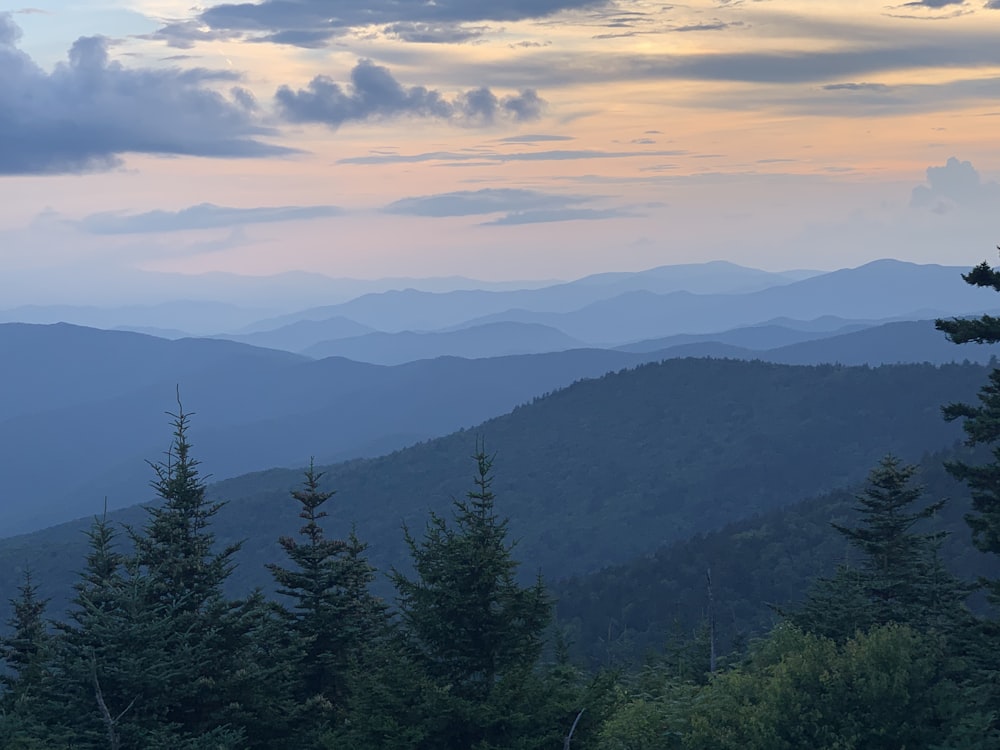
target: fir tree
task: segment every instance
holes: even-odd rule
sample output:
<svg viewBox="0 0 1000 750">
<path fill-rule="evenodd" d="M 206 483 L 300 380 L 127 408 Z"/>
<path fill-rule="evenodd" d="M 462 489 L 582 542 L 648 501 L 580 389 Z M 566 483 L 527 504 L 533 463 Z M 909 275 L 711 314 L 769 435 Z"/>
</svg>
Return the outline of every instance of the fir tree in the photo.
<svg viewBox="0 0 1000 750">
<path fill-rule="evenodd" d="M 943 568 L 937 551 L 945 534 L 938 532 L 918 532 L 914 527 L 936 515 L 945 504 L 944 500 L 931 503 L 921 508 L 915 507 L 923 495 L 924 487 L 911 483 L 918 467 L 902 464 L 898 458 L 888 455 L 870 472 L 866 489 L 856 497 L 859 522 L 856 526 L 833 525 L 862 556 L 860 565 L 853 569 L 842 566 L 833 579 L 820 579 L 810 592 L 802 608 L 789 619 L 807 631 L 842 641 L 873 626 L 894 623 L 908 624 L 921 630 L 946 626 L 963 612 L 962 601 L 969 591 Z"/>
<path fill-rule="evenodd" d="M 267 565 L 279 587 L 278 593 L 292 600 L 291 609 L 282 608 L 283 620 L 299 641 L 294 690 L 307 732 L 322 732 L 332 726 L 338 713 L 343 714 L 349 691 L 350 671 L 356 668 L 386 623 L 386 608 L 369 590 L 375 574 L 365 556 L 366 547 L 353 532 L 347 541 L 327 538 L 320 523 L 328 514 L 321 508 L 336 492 L 320 490 L 322 475 L 310 461 L 302 488 L 291 492 L 300 507 L 299 516 L 306 522 L 299 530 L 300 540 L 285 536 L 278 541 L 292 564 L 289 568 L 274 564 Z"/>
<path fill-rule="evenodd" d="M 962 461 L 947 462 L 945 466 L 952 475 L 970 488 L 973 512 L 965 517 L 972 531 L 973 541 L 977 548 L 986 553 L 1000 555 L 1000 369 L 995 367 L 990 371 L 988 383 L 978 392 L 979 404 L 951 403 L 942 410 L 947 421 L 962 419 L 968 447 L 980 445 L 991 446 L 993 460 L 987 464 L 975 465 Z M 994 344 L 1000 342 L 1000 318 L 988 315 L 979 317 L 936 321 L 936 327 L 955 343 Z M 1000 290 L 1000 274 L 985 261 L 962 277 L 969 285 Z M 1000 580 L 984 581 L 994 602 L 1000 603 Z"/>
<path fill-rule="evenodd" d="M 44 702 L 53 682 L 52 668 L 55 642 L 48 629 L 45 614 L 48 600 L 40 597 L 30 571 L 25 571 L 23 581 L 18 590 L 18 597 L 10 600 L 12 614 L 7 623 L 10 633 L 0 640 L 0 655 L 5 663 L 7 671 L 0 678 L 4 690 L 0 704 L 0 713 L 5 719 L 6 728 L 0 732 L 8 731 L 12 748 L 18 745 L 27 748 L 45 746 L 42 742 L 51 736 L 44 725 Z"/>
<path fill-rule="evenodd" d="M 517 565 L 506 537 L 508 522 L 497 514 L 491 485 L 493 460 L 480 446 L 474 457 L 477 467 L 475 487 L 464 500 L 455 500 L 453 524 L 432 513 L 423 541 L 404 533 L 413 561 L 415 578 L 393 571 L 403 630 L 412 644 L 418 664 L 438 690 L 426 742 L 421 747 L 448 749 L 531 747 L 538 737 L 538 726 L 531 720 L 543 707 L 524 703 L 543 644 L 543 634 L 551 618 L 551 603 L 541 581 L 524 588 L 515 579 Z"/>
<path fill-rule="evenodd" d="M 167 650 L 167 671 L 160 677 L 159 697 L 167 722 L 192 737 L 208 737 L 222 731 L 219 712 L 232 698 L 229 678 L 240 670 L 241 619 L 232 611 L 233 605 L 223 596 L 222 586 L 234 569 L 233 557 L 242 545 L 233 543 L 217 551 L 211 522 L 224 503 L 210 502 L 187 436 L 190 416 L 181 408 L 173 416 L 173 439 L 165 461 L 151 464 L 156 477 L 151 484 L 162 503 L 147 508 L 148 521 L 141 531 L 128 530 L 135 548 L 135 565 L 144 578 L 144 610 L 140 618 L 168 625 L 170 636 L 161 646 Z"/>
</svg>

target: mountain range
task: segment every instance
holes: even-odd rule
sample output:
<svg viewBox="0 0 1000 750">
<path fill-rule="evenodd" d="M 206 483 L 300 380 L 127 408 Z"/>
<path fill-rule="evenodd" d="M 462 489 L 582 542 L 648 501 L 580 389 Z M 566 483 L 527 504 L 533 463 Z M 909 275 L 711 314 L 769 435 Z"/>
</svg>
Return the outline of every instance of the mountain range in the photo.
<svg viewBox="0 0 1000 750">
<path fill-rule="evenodd" d="M 406 563 L 401 528 L 421 529 L 431 511 L 446 514 L 450 500 L 468 490 L 473 469 L 469 457 L 480 439 L 496 457 L 497 478 L 494 485 L 529 576 L 539 570 L 551 580 L 620 563 L 751 515 L 780 508 L 810 495 L 858 482 L 883 454 L 892 451 L 910 461 L 959 438 L 961 429 L 940 419 L 940 404 L 972 398 L 986 374 L 978 365 L 908 365 L 877 368 L 797 367 L 759 362 L 683 359 L 648 365 L 582 381 L 475 426 L 377 458 L 359 459 L 328 466 L 324 486 L 338 491 L 327 522 L 330 534 L 345 534 L 354 523 L 380 569 Z M 295 508 L 287 493 L 302 482 L 301 470 L 271 469 L 214 484 L 211 496 L 228 501 L 216 524 L 220 542 L 246 539 L 234 583 L 245 588 L 268 583 L 264 563 L 277 558 L 277 537 L 298 527 Z M 28 565 L 55 589 L 82 557 L 84 521 L 0 541 L 0 591 L 10 591 L 18 571 Z M 205 471 L 217 472 L 217 447 L 198 426 L 203 402 L 193 397 L 188 405 L 196 414 L 191 435 Z M 53 446 L 43 473 L 35 472 L 35 487 L 14 497 L 28 504 L 43 492 L 50 478 L 64 472 L 63 446 Z M 483 370 L 468 377 L 468 392 L 484 396 Z M 133 507 L 113 514 L 115 519 L 141 523 L 142 511 Z M 163 415 L 153 414 L 163 441 L 169 432 Z M 364 419 L 363 408 L 341 414 L 341 421 Z M 151 476 L 140 457 L 131 458 L 138 475 Z M 98 484 L 87 512 L 101 510 Z M 151 500 L 149 490 L 132 500 Z"/>
</svg>

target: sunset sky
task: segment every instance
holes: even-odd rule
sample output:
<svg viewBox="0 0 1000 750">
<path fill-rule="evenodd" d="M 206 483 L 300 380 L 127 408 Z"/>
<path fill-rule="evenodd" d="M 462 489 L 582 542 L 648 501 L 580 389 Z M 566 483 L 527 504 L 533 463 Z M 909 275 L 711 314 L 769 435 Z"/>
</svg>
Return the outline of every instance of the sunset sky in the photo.
<svg viewBox="0 0 1000 750">
<path fill-rule="evenodd" d="M 0 14 L 0 273 L 0 293 L 30 295 L 32 285 L 123 274 L 130 269 L 267 274 L 296 269 L 352 277 L 463 275 L 486 279 L 571 278 L 594 272 L 719 259 L 770 269 L 845 267 L 882 257 L 960 265 L 995 257 L 1000 228 L 1000 0 L 928 0 L 891 5 L 849 0 L 741 0 L 679 4 L 561 0 L 279 0 L 194 7 L 186 0 L 31 0 L 32 6 Z"/>
</svg>

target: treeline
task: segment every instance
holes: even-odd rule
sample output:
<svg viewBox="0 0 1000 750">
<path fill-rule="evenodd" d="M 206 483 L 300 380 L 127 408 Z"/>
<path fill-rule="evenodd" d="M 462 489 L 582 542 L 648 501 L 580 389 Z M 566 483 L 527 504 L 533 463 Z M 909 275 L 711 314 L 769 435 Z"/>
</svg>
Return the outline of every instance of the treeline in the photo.
<svg viewBox="0 0 1000 750">
<path fill-rule="evenodd" d="M 106 519 L 96 519 L 89 534 L 90 548 L 67 617 L 51 623 L 29 576 L 13 603 L 10 632 L 0 644 L 7 667 L 0 699 L 0 747 L 21 750 L 60 748 L 162 749 L 309 748 L 493 750 L 566 747 L 601 750 L 666 750 L 670 748 L 1000 748 L 1000 663 L 997 621 L 974 616 L 963 602 L 976 587 L 947 572 L 939 555 L 943 534 L 932 527 L 945 502 L 927 502 L 912 467 L 889 455 L 871 472 L 866 490 L 857 496 L 855 523 L 835 527 L 856 552 L 853 563 L 815 581 L 801 606 L 777 614 L 784 621 L 766 637 L 720 652 L 712 603 L 699 632 L 671 640 L 639 669 L 589 672 L 573 665 L 563 635 L 552 626 L 553 603 L 542 581 L 520 585 L 505 518 L 498 513 L 492 487 L 492 458 L 477 445 L 473 487 L 447 518 L 432 514 L 422 533 L 403 530 L 411 566 L 389 572 L 396 594 L 393 607 L 370 592 L 375 573 L 356 534 L 332 539 L 323 532 L 324 505 L 335 493 L 322 489 L 322 474 L 311 467 L 293 496 L 303 523 L 297 534 L 279 539 L 286 558 L 269 566 L 279 597 L 226 598 L 223 589 L 239 545 L 218 548 L 210 526 L 221 505 L 209 501 L 187 438 L 188 416 L 179 411 L 168 459 L 154 467 L 159 504 L 150 507 L 143 528 L 124 527 L 125 541 Z M 994 465 L 949 464 L 949 470 L 969 481 L 976 502 L 969 523 L 981 550 L 1000 554 L 999 455 Z M 996 374 L 979 407 L 951 406 L 965 417 L 970 440 L 983 440 L 989 424 L 1000 426 L 1000 374 Z M 996 602 L 1000 582 L 984 583 Z"/>
<path fill-rule="evenodd" d="M 423 534 L 404 532 L 413 570 L 391 572 L 397 602 L 392 608 L 369 590 L 375 574 L 355 533 L 343 540 L 328 538 L 322 529 L 323 506 L 333 493 L 320 488 L 322 475 L 310 466 L 302 487 L 292 493 L 304 522 L 297 535 L 279 539 L 287 559 L 269 566 L 280 600 L 271 602 L 259 592 L 241 599 L 226 598 L 223 589 L 239 545 L 218 549 L 210 526 L 221 505 L 208 501 L 187 436 L 188 416 L 181 410 L 175 417 L 173 442 L 166 461 L 156 465 L 154 486 L 162 502 L 149 508 L 144 527 L 123 529 L 131 551 L 120 552 L 116 528 L 98 518 L 89 533 L 90 548 L 66 619 L 50 623 L 30 575 L 21 587 L 1 650 L 8 670 L 3 678 L 0 748 L 131 748 L 149 750 L 249 748 L 522 748 L 558 746 L 581 710 L 607 695 L 559 654 L 542 661 L 553 605 L 540 579 L 531 587 L 518 584 L 505 521 L 495 512 L 490 455 L 478 449 L 474 489 L 455 503 L 452 519 L 432 515 Z M 582 733 L 602 711 L 594 709 L 580 727 Z"/>
</svg>

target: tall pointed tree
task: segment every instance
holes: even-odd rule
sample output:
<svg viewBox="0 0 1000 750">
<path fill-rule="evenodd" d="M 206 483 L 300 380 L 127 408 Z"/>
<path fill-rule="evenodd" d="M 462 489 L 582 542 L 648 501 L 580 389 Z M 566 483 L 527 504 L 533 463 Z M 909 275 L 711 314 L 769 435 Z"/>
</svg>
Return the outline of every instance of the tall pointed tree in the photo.
<svg viewBox="0 0 1000 750">
<path fill-rule="evenodd" d="M 517 562 L 513 559 L 507 520 L 497 514 L 492 486 L 493 458 L 477 445 L 474 487 L 463 500 L 454 500 L 453 523 L 433 514 L 421 541 L 405 532 L 413 563 L 414 577 L 393 571 L 402 626 L 416 654 L 416 662 L 438 688 L 435 726 L 428 728 L 426 741 L 421 747 L 448 749 L 528 747 L 538 731 L 531 718 L 542 707 L 523 705 L 543 644 L 543 635 L 551 619 L 551 602 L 540 580 L 531 586 L 521 586 L 516 579 Z"/>
<path fill-rule="evenodd" d="M 218 549 L 210 523 L 224 504 L 207 500 L 205 483 L 199 474 L 198 463 L 192 456 L 188 433 L 190 417 L 179 403 L 178 412 L 172 416 L 173 438 L 164 461 L 151 464 L 155 477 L 151 485 L 162 502 L 147 508 L 148 519 L 141 531 L 129 530 L 135 550 L 135 563 L 148 582 L 144 592 L 146 610 L 169 624 L 172 637 L 165 645 L 169 648 L 170 673 L 163 675 L 160 696 L 167 721 L 192 737 L 208 737 L 220 730 L 219 711 L 233 698 L 226 680 L 240 669 L 238 620 L 223 592 L 223 585 L 235 567 L 233 557 L 242 545 L 234 544 Z"/>
<path fill-rule="evenodd" d="M 311 461 L 301 488 L 290 493 L 300 506 L 299 515 L 306 523 L 299 529 L 299 539 L 283 536 L 278 541 L 292 564 L 287 567 L 273 563 L 267 566 L 279 587 L 277 592 L 290 600 L 292 606 L 283 610 L 288 629 L 298 637 L 300 650 L 294 682 L 305 731 L 319 733 L 331 728 L 347 699 L 350 670 L 386 624 L 386 607 L 369 590 L 375 573 L 365 557 L 366 548 L 353 532 L 348 541 L 326 537 L 321 522 L 328 515 L 322 507 L 336 492 L 321 490 L 322 474 Z"/>
<path fill-rule="evenodd" d="M 54 645 L 53 635 L 49 632 L 45 615 L 47 600 L 40 597 L 30 571 L 26 571 L 17 597 L 11 600 L 12 614 L 8 621 L 9 633 L 0 640 L 0 654 L 6 666 L 6 673 L 0 676 L 3 693 L 0 699 L 0 715 L 9 721 L 11 728 L 17 730 L 10 736 L 17 737 L 23 747 L 35 747 L 35 743 L 41 743 L 48 735 L 44 722 L 45 700 L 52 686 Z M 5 727 L 0 737 L 7 731 Z"/>
<path fill-rule="evenodd" d="M 904 464 L 894 456 L 888 455 L 871 471 L 864 491 L 856 496 L 857 526 L 833 525 L 861 555 L 860 564 L 854 568 L 841 567 L 833 578 L 819 580 L 810 592 L 802 608 L 789 619 L 807 631 L 842 641 L 853 636 L 856 630 L 866 630 L 872 626 L 896 623 L 906 624 L 921 630 L 943 626 L 961 611 L 961 602 L 969 591 L 943 568 L 937 551 L 944 536 L 942 532 L 922 531 L 915 527 L 937 515 L 946 502 L 942 500 L 918 507 L 925 488 L 912 482 L 918 467 Z"/>
</svg>

